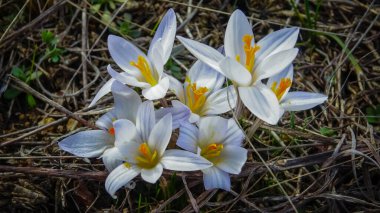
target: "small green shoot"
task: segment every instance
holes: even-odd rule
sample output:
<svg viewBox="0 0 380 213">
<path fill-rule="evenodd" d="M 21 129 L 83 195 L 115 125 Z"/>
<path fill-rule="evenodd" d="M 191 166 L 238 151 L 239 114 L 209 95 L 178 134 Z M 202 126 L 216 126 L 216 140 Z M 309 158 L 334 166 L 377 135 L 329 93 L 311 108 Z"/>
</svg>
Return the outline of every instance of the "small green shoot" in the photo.
<svg viewBox="0 0 380 213">
<path fill-rule="evenodd" d="M 123 17 L 123 20 L 118 22 L 119 29 L 120 33 L 126 36 L 131 36 L 129 37 L 135 38 L 139 37 L 141 34 L 141 32 L 139 30 L 135 29 L 133 25 L 132 26 L 131 21 L 132 17 L 131 14 L 127 13 L 125 13 Z"/>
<path fill-rule="evenodd" d="M 58 39 L 52 32 L 47 30 L 43 30 L 41 33 L 41 37 L 43 42 L 49 45 L 49 47 L 53 47 L 57 45 L 58 41 Z"/>
<path fill-rule="evenodd" d="M 330 137 L 338 135 L 336 134 L 338 133 L 334 130 L 328 127 L 321 127 L 320 129 L 320 133 L 325 136 Z"/>
<path fill-rule="evenodd" d="M 41 33 L 41 36 L 42 40 L 48 47 L 46 50 L 45 56 L 49 57 L 49 60 L 54 63 L 58 63 L 60 60 L 61 56 L 63 52 L 63 49 L 57 48 L 57 45 L 59 41 L 58 37 L 52 33 L 53 32 L 47 30 L 43 30 Z"/>
<path fill-rule="evenodd" d="M 380 124 L 380 105 L 376 105 L 378 106 L 375 106 L 375 108 L 371 107 L 367 107 L 366 110 L 366 116 L 368 123 L 373 124 Z"/>
<path fill-rule="evenodd" d="M 11 76 L 12 75 L 17 78 L 29 85 L 33 81 L 37 78 L 39 78 L 43 73 L 39 71 L 37 72 L 30 70 L 26 72 L 24 68 L 17 67 L 13 67 L 11 72 Z M 10 86 L 4 93 L 3 97 L 7 100 L 12 100 L 18 97 L 21 93 L 22 92 Z M 25 97 L 29 107 L 33 109 L 36 105 L 36 101 L 34 97 L 31 94 L 27 93 Z"/>
<path fill-rule="evenodd" d="M 34 97 L 30 94 L 26 94 L 26 96 L 27 102 L 29 107 L 34 108 L 36 105 L 36 101 Z"/>
<path fill-rule="evenodd" d="M 93 13 L 97 13 L 101 10 L 100 9 L 104 8 L 105 11 L 108 11 L 109 9 L 114 10 L 116 9 L 116 3 L 123 3 L 126 1 L 124 0 L 92 0 L 91 3 L 90 11 Z"/>
<path fill-rule="evenodd" d="M 292 112 L 290 112 L 290 125 L 291 129 L 295 129 L 295 114 L 292 110 Z"/>
<path fill-rule="evenodd" d="M 184 75 L 181 71 L 181 67 L 180 67 L 171 59 L 169 59 L 165 66 L 165 70 L 170 70 L 172 74 L 175 78 L 180 79 L 184 77 Z"/>
</svg>

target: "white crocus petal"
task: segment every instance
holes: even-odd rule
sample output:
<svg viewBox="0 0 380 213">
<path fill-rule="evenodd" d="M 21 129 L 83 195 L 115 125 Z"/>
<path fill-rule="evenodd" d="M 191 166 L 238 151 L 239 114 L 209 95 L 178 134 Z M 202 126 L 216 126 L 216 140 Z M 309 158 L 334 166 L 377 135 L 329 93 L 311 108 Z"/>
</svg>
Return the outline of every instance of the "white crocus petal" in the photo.
<svg viewBox="0 0 380 213">
<path fill-rule="evenodd" d="M 190 109 L 188 107 L 177 100 L 173 100 L 172 103 L 173 107 L 161 108 L 155 111 L 156 119 L 156 120 L 160 120 L 162 118 L 167 114 L 172 114 L 172 126 L 173 130 L 179 128 L 183 123 L 188 121 L 191 113 Z"/>
<path fill-rule="evenodd" d="M 146 101 L 141 104 L 137 113 L 136 125 L 137 131 L 142 141 L 143 142 L 147 142 L 150 134 L 156 122 L 155 117 L 154 107 L 152 101 Z"/>
<path fill-rule="evenodd" d="M 286 96 L 281 102 L 281 107 L 286 111 L 297 111 L 309 109 L 314 107 L 322 103 L 327 100 L 328 97 L 325 95 L 317 93 L 305 92 L 289 92 Z"/>
<path fill-rule="evenodd" d="M 157 41 L 161 42 L 162 50 L 162 60 L 165 64 L 167 62 L 170 56 L 172 50 L 176 32 L 176 18 L 175 13 L 173 9 L 169 9 L 161 21 L 161 22 L 151 42 L 150 47 L 154 46 Z M 152 51 L 149 49 L 148 54 Z"/>
<path fill-rule="evenodd" d="M 224 139 L 222 143 L 226 145 L 230 145 L 241 146 L 242 144 L 242 142 L 245 136 L 242 130 L 237 124 L 235 120 L 232 118 L 231 117 L 228 121 L 228 127 L 227 132 Z"/>
<path fill-rule="evenodd" d="M 152 150 L 156 150 L 158 154 L 158 156 L 162 156 L 168 145 L 172 132 L 172 116 L 170 113 L 166 115 L 156 123 L 151 132 L 148 140 L 148 144 L 151 149 Z"/>
<path fill-rule="evenodd" d="M 224 42 L 224 47 L 226 56 L 233 58 L 234 58 L 238 55 L 240 56 L 242 61 L 245 61 L 245 53 L 243 47 L 244 47 L 243 36 L 246 35 L 253 35 L 252 30 L 252 28 L 243 12 L 239 10 L 235 10 L 232 14 L 228 22 L 225 35 Z"/>
<path fill-rule="evenodd" d="M 227 57 L 221 61 L 219 66 L 220 66 L 222 71 L 226 77 L 235 83 L 240 86 L 247 86 L 251 83 L 252 77 L 251 73 L 242 65 L 235 60 L 229 57 Z"/>
<path fill-rule="evenodd" d="M 149 60 L 151 61 L 154 68 L 155 69 L 151 69 L 152 73 L 153 71 L 152 76 L 156 79 L 160 79 L 163 72 L 164 63 L 161 55 L 162 53 L 163 48 L 160 42 L 158 42 L 152 47 L 151 53 L 152 54 L 148 55 Z"/>
<path fill-rule="evenodd" d="M 298 54 L 298 50 L 297 48 L 293 48 L 291 49 L 285 50 L 272 55 L 268 57 L 260 63 L 255 66 L 254 77 L 254 82 L 257 82 L 261 80 L 277 74 L 278 73 L 282 71 L 288 66 L 289 66 Z"/>
<path fill-rule="evenodd" d="M 276 95 L 268 88 L 261 84 L 251 87 L 239 87 L 238 89 L 240 97 L 244 105 L 256 116 L 262 120 L 268 123 L 273 125 L 277 124 L 277 123 L 280 118 L 280 107 Z"/>
<path fill-rule="evenodd" d="M 228 124 L 228 120 L 218 116 L 211 116 L 209 117 L 204 117 L 200 119 L 199 124 L 199 132 L 198 141 L 201 148 L 204 146 L 214 143 L 218 143 L 222 141 L 225 136 L 226 131 L 227 133 Z"/>
<path fill-rule="evenodd" d="M 177 171 L 193 171 L 200 170 L 208 168 L 212 166 L 212 163 L 207 160 L 204 158 L 196 154 L 187 151 L 181 150 L 166 150 L 161 160 L 161 164 L 163 165 L 165 169 Z"/>
<path fill-rule="evenodd" d="M 225 191 L 230 191 L 231 186 L 229 174 L 215 167 L 212 167 L 202 170 L 203 174 L 203 178 L 205 189 L 208 190 L 217 188 L 227 190 Z"/>
<path fill-rule="evenodd" d="M 89 130 L 87 131 L 83 131 L 70 136 L 64 139 L 60 142 L 58 144 L 60 148 L 65 151 L 80 157 L 99 157 L 103 153 L 105 149 L 113 145 L 113 141 L 114 139 L 107 131 L 103 130 Z"/>
<path fill-rule="evenodd" d="M 112 78 L 106 82 L 97 93 L 88 107 L 91 107 L 95 105 L 97 101 L 101 100 L 100 99 L 111 91 L 111 86 L 115 80 L 115 79 Z"/>
<path fill-rule="evenodd" d="M 133 61 L 137 62 L 138 56 L 141 56 L 147 59 L 146 55 L 133 44 L 130 42 L 120 37 L 112 35 L 108 35 L 108 40 L 107 42 L 109 51 L 111 55 L 111 56 L 118 66 L 129 74 L 138 78 L 141 76 L 141 72 L 135 67 L 130 64 Z"/>
<path fill-rule="evenodd" d="M 163 172 L 163 167 L 159 162 L 156 166 L 150 169 L 142 169 L 141 171 L 141 175 L 142 179 L 143 179 L 148 182 L 153 184 L 157 182 L 157 181 L 161 176 Z"/>
<path fill-rule="evenodd" d="M 199 121 L 200 117 L 198 114 L 192 113 L 191 114 L 188 121 L 191 123 L 197 123 Z"/>
<path fill-rule="evenodd" d="M 125 72 L 121 73 L 118 72 L 114 70 L 111 66 L 112 65 L 108 65 L 107 68 L 107 70 L 111 77 L 116 80 L 124 84 L 131 85 L 129 86 L 134 86 L 144 88 L 150 87 L 150 84 L 137 80 L 143 78 L 141 77 L 137 78 Z"/>
<path fill-rule="evenodd" d="M 101 157 L 103 162 L 105 166 L 108 171 L 111 171 L 121 164 L 123 163 L 123 157 L 119 151 L 120 150 L 116 147 L 111 147 L 113 148 L 106 149 Z"/>
<path fill-rule="evenodd" d="M 276 88 L 278 87 L 282 79 L 286 79 L 287 78 L 293 81 L 293 66 L 291 63 L 289 66 L 284 69 L 286 70 L 284 70 L 279 73 L 275 75 L 270 77 L 267 82 L 266 84 L 268 88 L 271 88 L 274 82 L 276 84 Z M 286 95 L 290 89 L 291 86 L 289 86 L 282 95 L 280 102 Z"/>
<path fill-rule="evenodd" d="M 136 167 L 127 168 L 124 164 L 121 164 L 110 173 L 107 178 L 105 183 L 105 187 L 108 193 L 115 199 L 116 199 L 115 192 L 119 189 L 124 186 L 130 181 L 134 178 L 140 173 L 140 169 Z"/>
<path fill-rule="evenodd" d="M 294 27 L 292 28 L 287 28 L 283 29 L 273 32 L 266 36 L 257 43 L 257 44 L 260 48 L 260 49 L 256 54 L 256 58 L 255 56 L 256 63 L 259 63 L 267 57 L 273 54 L 275 54 L 281 51 L 286 50 L 293 48 L 296 43 L 298 36 L 299 32 L 299 28 Z"/>
<path fill-rule="evenodd" d="M 185 102 L 185 98 L 183 84 L 175 78 L 171 76 L 168 76 L 170 84 L 169 83 L 169 88 L 176 96 L 181 102 Z"/>
<path fill-rule="evenodd" d="M 118 144 L 128 143 L 131 141 L 135 140 L 135 139 L 137 132 L 136 128 L 133 122 L 129 120 L 125 119 L 117 119 L 113 124 L 115 132 L 115 145 L 118 146 Z"/>
<path fill-rule="evenodd" d="M 124 158 L 123 160 L 127 162 L 132 164 L 136 164 L 137 163 L 136 158 L 139 154 L 139 152 L 138 151 L 141 144 L 141 141 L 137 141 L 133 140 L 127 143 L 117 144 L 117 146 L 116 146 L 119 151 Z"/>
<path fill-rule="evenodd" d="M 140 96 L 132 89 L 124 85 L 119 82 L 114 82 L 111 89 L 112 89 L 112 93 L 114 98 L 114 109 L 118 119 L 127 119 L 131 121 L 135 122 L 138 109 L 142 102 Z"/>
<path fill-rule="evenodd" d="M 176 36 L 180 41 L 187 49 L 190 52 L 196 57 L 214 69 L 220 72 L 221 72 L 221 70 L 219 66 L 219 63 L 224 57 L 220 52 L 213 48 L 205 44 L 189 39 L 184 38 L 180 36 Z"/>
<path fill-rule="evenodd" d="M 247 159 L 247 150 L 241 147 L 232 145 L 227 145 L 225 146 L 224 146 L 222 151 L 220 155 L 220 159 L 222 159 L 216 164 L 216 168 L 217 167 L 228 173 L 234 174 L 238 174 L 241 172 L 241 168 L 242 168 Z"/>
<path fill-rule="evenodd" d="M 203 109 L 202 110 L 202 114 L 205 115 L 212 115 L 221 114 L 229 111 L 234 108 L 235 108 L 237 100 L 237 97 L 234 86 L 230 86 L 219 90 L 211 94 L 207 97 L 205 105 Z"/>
<path fill-rule="evenodd" d="M 152 87 L 143 89 L 142 92 L 143 95 L 146 99 L 151 100 L 156 100 L 162 98 L 166 95 L 167 91 L 169 88 L 169 78 L 167 77 L 163 77 L 158 83 L 158 84 Z"/>
<path fill-rule="evenodd" d="M 100 128 L 104 130 L 108 130 L 113 127 L 113 121 L 118 118 L 117 117 L 115 111 L 115 109 L 112 109 L 112 110 L 103 115 L 96 121 L 95 125 Z"/>
<path fill-rule="evenodd" d="M 190 123 L 183 123 L 185 124 L 181 125 L 179 133 L 179 136 L 176 143 L 177 145 L 178 146 L 183 149 L 194 153 L 197 153 L 197 143 L 199 132 L 198 128 L 192 124 Z"/>
<path fill-rule="evenodd" d="M 193 64 L 188 73 L 188 79 L 189 77 L 191 83 L 196 83 L 197 87 L 205 87 L 209 89 L 208 93 L 221 88 L 222 87 L 225 80 L 224 76 L 219 72 L 218 72 L 199 60 Z"/>
</svg>

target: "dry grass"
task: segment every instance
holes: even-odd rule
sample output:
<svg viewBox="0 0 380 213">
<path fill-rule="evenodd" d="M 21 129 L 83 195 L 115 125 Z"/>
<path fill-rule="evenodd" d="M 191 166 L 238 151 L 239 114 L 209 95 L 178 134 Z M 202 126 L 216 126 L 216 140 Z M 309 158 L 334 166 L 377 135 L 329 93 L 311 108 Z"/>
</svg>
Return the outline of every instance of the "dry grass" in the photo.
<svg viewBox="0 0 380 213">
<path fill-rule="evenodd" d="M 379 137 L 380 103 L 379 99 L 380 83 L 380 7 L 377 1 L 342 0 L 328 1 L 265 0 L 261 1 L 229 1 L 215 0 L 195 1 L 189 0 L 129 1 L 123 4 L 110 0 L 103 2 L 115 2 L 115 8 L 110 4 L 102 5 L 96 13 L 92 10 L 95 1 L 55 0 L 36 0 L 22 1 L 0 1 L 0 53 L 0 90 L 2 94 L 7 87 L 22 91 L 16 98 L 0 98 L 0 207 L 7 212 L 26 212 L 30 211 L 55 212 L 75 211 L 88 212 L 111 210 L 133 212 L 161 211 L 262 212 L 329 212 L 380 211 L 380 172 Z M 105 69 L 106 65 L 113 62 L 107 50 L 106 39 L 108 34 L 117 34 L 129 39 L 143 49 L 147 48 L 159 18 L 171 7 L 175 9 L 180 26 L 177 34 L 203 41 L 217 48 L 223 43 L 223 35 L 229 15 L 236 7 L 241 9 L 250 17 L 257 40 L 270 32 L 288 26 L 301 26 L 301 33 L 297 45 L 301 50 L 295 62 L 295 81 L 292 88 L 298 90 L 321 92 L 329 95 L 328 103 L 310 110 L 285 115 L 278 126 L 260 125 L 251 137 L 247 138 L 245 146 L 249 149 L 249 159 L 240 175 L 232 177 L 232 192 L 218 190 L 204 191 L 201 174 L 197 172 L 187 174 L 166 172 L 158 184 L 152 185 L 138 180 L 135 190 L 119 192 L 119 200 L 114 200 L 104 191 L 105 168 L 98 159 L 84 159 L 72 156 L 59 150 L 57 142 L 73 132 L 92 127 L 95 120 L 112 106 L 112 98 L 106 98 L 93 108 L 86 108 L 96 92 L 109 77 Z M 179 78 L 183 78 L 186 69 L 196 59 L 177 43 L 168 71 Z M 42 73 L 40 77 L 27 82 L 15 76 L 15 66 L 31 76 L 38 72 Z M 248 134 L 255 120 L 246 112 L 240 123 Z M 42 38 L 41 34 L 46 29 L 59 40 L 56 47 Z"/>
</svg>

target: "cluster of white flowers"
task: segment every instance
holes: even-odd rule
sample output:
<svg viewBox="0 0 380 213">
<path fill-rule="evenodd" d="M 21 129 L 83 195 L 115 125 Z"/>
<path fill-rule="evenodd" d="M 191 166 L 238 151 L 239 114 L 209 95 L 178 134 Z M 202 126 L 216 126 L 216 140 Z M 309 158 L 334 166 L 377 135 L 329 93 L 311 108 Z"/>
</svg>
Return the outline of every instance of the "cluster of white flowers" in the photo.
<svg viewBox="0 0 380 213">
<path fill-rule="evenodd" d="M 230 191 L 230 174 L 239 174 L 247 158 L 247 150 L 241 146 L 245 135 L 233 118 L 227 119 L 217 116 L 233 109 L 239 97 L 248 110 L 262 120 L 270 124 L 276 124 L 285 111 L 297 111 L 311 108 L 325 101 L 327 97 L 323 94 L 303 92 L 289 92 L 293 78 L 293 68 L 292 63 L 299 50 L 294 48 L 299 32 L 298 28 L 287 28 L 272 33 L 255 43 L 251 26 L 243 13 L 237 9 L 232 15 L 227 26 L 224 43 L 224 49 L 216 50 L 204 44 L 178 36 L 179 41 L 198 59 L 188 72 L 184 84 L 164 72 L 164 66 L 170 56 L 175 38 L 176 28 L 175 12 L 171 8 L 162 20 L 151 42 L 147 56 L 129 41 L 113 35 L 108 36 L 108 48 L 113 59 L 124 72 L 119 73 L 109 65 L 107 69 L 112 78 L 100 89 L 90 105 L 94 104 L 107 93 L 112 92 L 114 99 L 114 109 L 100 117 L 96 124 L 99 130 L 82 131 L 66 138 L 59 143 L 61 149 L 81 157 L 101 157 L 109 173 L 104 187 L 112 197 L 119 188 L 128 185 L 133 178 L 140 174 L 142 179 L 150 183 L 155 183 L 163 173 L 163 169 L 178 171 L 191 171 L 202 170 L 205 189 L 219 188 Z M 163 99 L 170 88 L 178 99 L 171 102 L 172 106 L 155 110 L 152 100 Z M 179 137 L 175 144 L 182 149 L 167 149 L 173 131 L 179 127 Z M 142 88 L 142 95 L 148 100 L 143 103 L 138 93 L 125 85 Z M 231 79 L 233 85 L 224 88 L 225 78 Z"/>
</svg>

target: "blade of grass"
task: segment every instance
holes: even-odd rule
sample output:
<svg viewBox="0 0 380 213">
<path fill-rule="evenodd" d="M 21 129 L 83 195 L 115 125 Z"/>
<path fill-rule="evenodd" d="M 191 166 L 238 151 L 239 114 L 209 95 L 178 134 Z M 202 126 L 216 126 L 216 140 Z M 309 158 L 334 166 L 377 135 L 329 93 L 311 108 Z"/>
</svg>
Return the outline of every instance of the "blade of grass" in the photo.
<svg viewBox="0 0 380 213">
<path fill-rule="evenodd" d="M 338 36 L 334 35 L 321 33 L 322 34 L 331 37 L 342 49 L 347 55 L 350 62 L 355 70 L 356 74 L 360 75 L 364 72 L 359 64 L 357 59 L 352 55 L 352 51 L 348 50 L 350 49 L 345 44 Z"/>
</svg>

